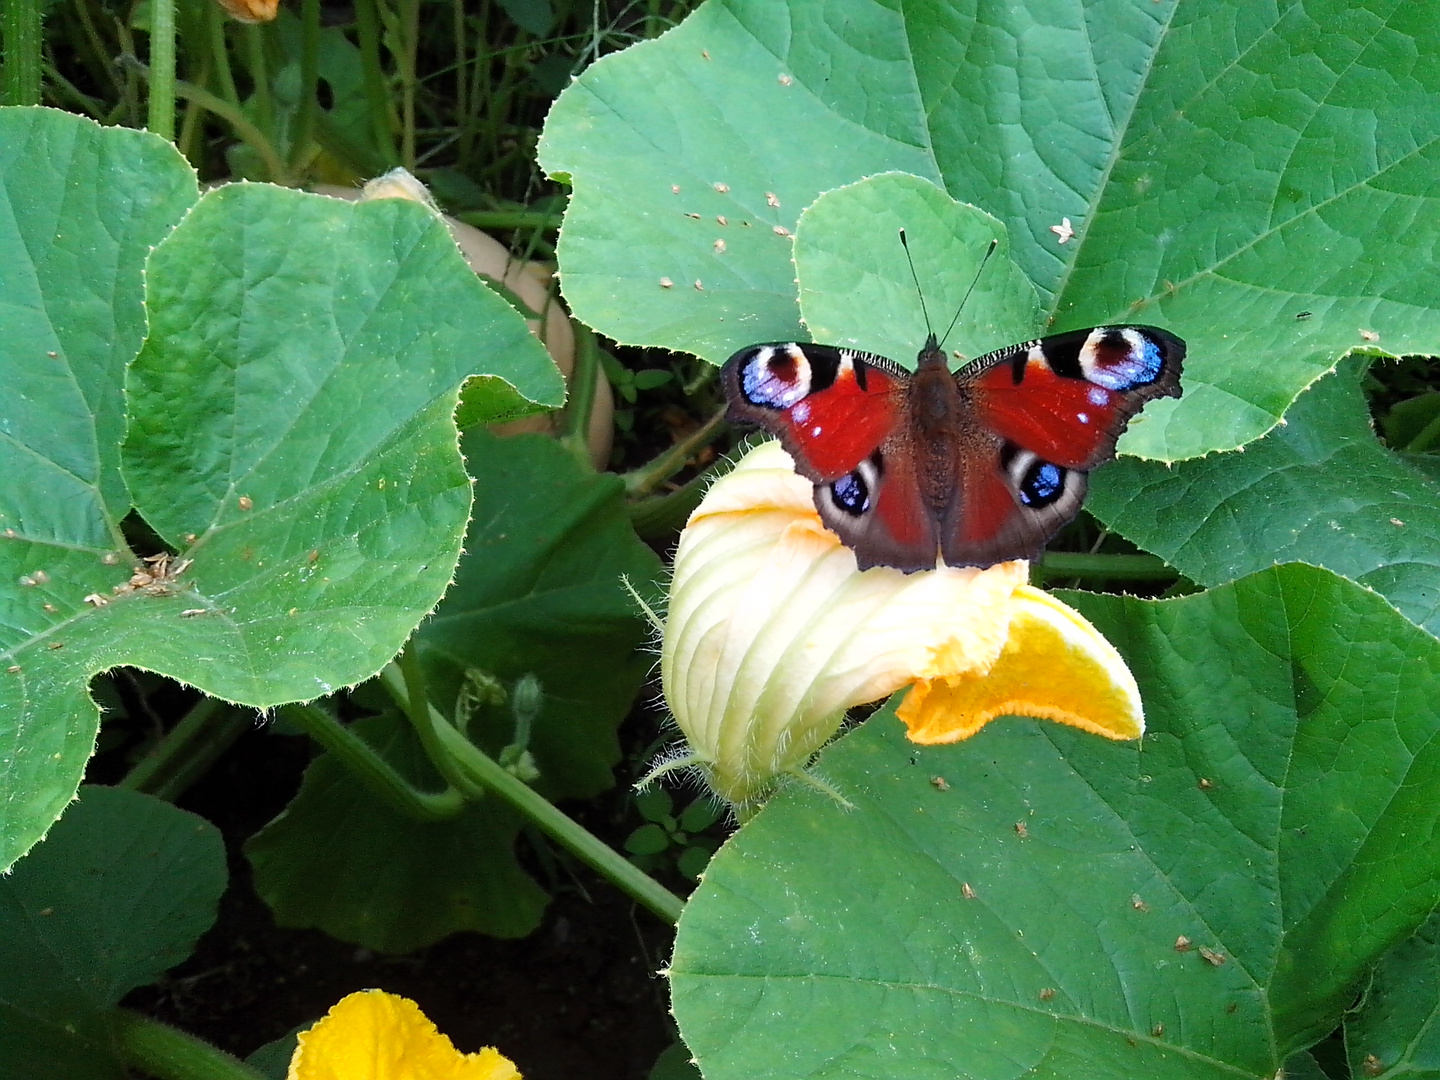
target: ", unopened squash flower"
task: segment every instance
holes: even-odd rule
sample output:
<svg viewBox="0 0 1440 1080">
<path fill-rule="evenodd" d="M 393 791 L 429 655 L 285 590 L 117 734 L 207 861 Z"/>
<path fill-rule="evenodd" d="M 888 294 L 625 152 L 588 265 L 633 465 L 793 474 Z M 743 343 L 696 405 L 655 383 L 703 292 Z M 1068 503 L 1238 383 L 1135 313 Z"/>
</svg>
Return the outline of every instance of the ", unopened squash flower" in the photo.
<svg viewBox="0 0 1440 1080">
<path fill-rule="evenodd" d="M 1027 583 L 1028 563 L 1019 560 L 982 569 L 945 567 L 909 574 L 883 566 L 859 572 L 854 555 L 820 522 L 809 483 L 794 472 L 791 460 L 777 442 L 755 448 L 711 488 L 681 534 L 663 637 L 661 668 L 665 697 L 689 744 L 686 752 L 660 767 L 697 766 L 715 792 L 747 817 L 785 774 L 800 775 L 814 753 L 835 734 L 848 708 L 912 687 L 897 712 L 915 743 L 944 743 L 962 740 L 999 715 L 1026 715 L 1052 719 L 1115 739 L 1135 738 L 1144 731 L 1138 687 L 1117 651 L 1077 612 Z"/>
<path fill-rule="evenodd" d="M 298 1036 L 298 1045 L 290 1064 L 286 1080 L 522 1080 L 512 1062 L 490 1046 L 472 1054 L 461 1054 L 411 1000 L 378 990 L 368 990 L 347 995 L 318 1023 Z"/>
<path fill-rule="evenodd" d="M 274 21 L 278 13 L 278 0 L 218 0 L 220 7 L 238 22 L 252 24 Z"/>
</svg>

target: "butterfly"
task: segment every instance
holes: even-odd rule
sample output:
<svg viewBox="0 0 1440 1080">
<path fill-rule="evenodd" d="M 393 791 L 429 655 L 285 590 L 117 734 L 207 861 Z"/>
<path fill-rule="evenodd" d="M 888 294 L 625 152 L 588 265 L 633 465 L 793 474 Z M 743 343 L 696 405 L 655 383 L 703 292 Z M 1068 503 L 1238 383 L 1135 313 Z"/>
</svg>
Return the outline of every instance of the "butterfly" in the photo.
<svg viewBox="0 0 1440 1080">
<path fill-rule="evenodd" d="M 1114 457 L 1115 443 L 1131 418 L 1152 398 L 1179 397 L 1185 342 L 1165 330 L 1146 325 L 1114 325 L 1057 334 L 986 353 L 952 374 L 936 335 L 930 332 L 912 374 L 888 358 L 844 348 L 795 342 L 756 344 L 739 350 L 721 371 L 730 420 L 757 424 L 778 437 L 800 474 L 814 483 L 814 501 L 823 521 L 854 552 L 860 569 L 884 564 L 908 572 L 936 567 L 938 557 L 951 566 L 983 566 L 1038 555 L 1052 535 L 1077 515 L 1088 487 L 1087 472 Z"/>
</svg>

